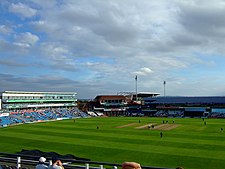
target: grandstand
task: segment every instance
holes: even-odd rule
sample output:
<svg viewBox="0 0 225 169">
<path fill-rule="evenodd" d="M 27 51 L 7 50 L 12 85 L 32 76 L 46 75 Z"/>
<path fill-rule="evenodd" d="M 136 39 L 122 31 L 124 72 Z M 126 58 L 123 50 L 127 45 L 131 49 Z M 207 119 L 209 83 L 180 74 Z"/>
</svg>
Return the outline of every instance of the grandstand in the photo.
<svg viewBox="0 0 225 169">
<path fill-rule="evenodd" d="M 6 91 L 1 93 L 1 108 L 4 109 L 10 110 L 21 109 L 27 109 L 44 108 L 48 108 L 55 107 L 59 108 L 66 107 L 72 107 L 76 106 L 77 97 L 76 99 L 76 97 L 77 93 L 73 92 L 35 92 L 15 91 Z"/>
<path fill-rule="evenodd" d="M 145 92 L 137 93 L 137 95 L 133 92 L 119 92 L 118 95 L 103 95 L 97 96 L 94 100 L 87 103 L 87 110 L 96 113 L 97 115 L 102 114 L 109 116 L 116 116 L 120 115 L 125 116 L 144 116 L 167 117 L 202 117 L 225 118 L 225 96 L 209 96 L 201 97 L 195 96 L 197 97 L 175 96 L 160 96 L 156 93 L 149 93 Z M 122 97 L 123 102 L 120 101 Z"/>
<path fill-rule="evenodd" d="M 141 108 L 141 106 L 143 103 L 143 99 L 149 97 L 154 97 L 160 94 L 156 93 L 146 92 L 140 92 L 136 94 L 135 92 L 119 92 L 115 95 L 100 95 L 96 96 L 94 100 L 88 102 L 85 106 L 85 110 L 88 112 L 95 113 L 98 117 L 99 115 L 114 116 L 121 116 L 119 115 L 126 116 L 143 116 Z"/>
<path fill-rule="evenodd" d="M 83 118 L 90 117 L 86 114 L 75 107 L 73 108 L 56 108 L 48 109 L 30 110 L 10 111 L 6 113 L 0 113 L 0 126 L 5 127 L 9 126 L 10 125 L 20 124 L 29 123 L 46 121 L 53 120 L 73 119 L 74 118 Z"/>
<path fill-rule="evenodd" d="M 143 107 L 142 108 L 146 115 L 150 115 L 154 116 L 158 116 L 163 117 L 161 116 L 172 117 L 225 117 L 225 98 L 224 96 L 198 97 L 188 97 L 182 96 L 184 97 L 167 96 L 169 97 L 163 97 L 145 98 L 144 101 L 145 102 Z M 152 110 L 148 112 L 147 110 Z"/>
<path fill-rule="evenodd" d="M 127 100 L 125 96 L 121 95 L 98 95 L 100 96 L 96 96 L 94 100 L 89 102 L 88 102 L 87 106 L 89 111 L 95 112 L 94 113 L 98 116 L 105 115 L 110 116 L 114 116 L 123 115 L 126 110 Z"/>
<path fill-rule="evenodd" d="M 55 120 L 70 119 L 75 118 L 88 117 L 88 115 L 77 108 L 77 102 L 76 93 L 72 92 L 32 92 L 10 91 L 6 91 L 1 93 L 1 106 L 2 108 L 0 114 L 0 126 L 5 127 L 11 125 L 38 122 L 51 120 Z"/>
<path fill-rule="evenodd" d="M 154 97 L 160 94 L 157 93 L 145 92 L 134 93 L 136 92 L 119 92 L 115 95 L 99 95 L 95 97 L 95 99 L 86 103 L 85 108 L 86 111 L 96 115 L 97 116 L 101 115 L 112 116 L 121 116 L 119 115 L 126 116 L 141 116 L 145 115 L 142 112 L 141 106 L 143 103 L 144 98 L 153 97 Z"/>
</svg>

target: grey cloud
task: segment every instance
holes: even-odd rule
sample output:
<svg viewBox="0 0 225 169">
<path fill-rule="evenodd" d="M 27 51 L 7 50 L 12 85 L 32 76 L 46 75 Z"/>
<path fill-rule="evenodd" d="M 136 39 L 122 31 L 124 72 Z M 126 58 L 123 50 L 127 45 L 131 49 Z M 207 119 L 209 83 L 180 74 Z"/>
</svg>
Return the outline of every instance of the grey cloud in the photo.
<svg viewBox="0 0 225 169">
<path fill-rule="evenodd" d="M 35 91 L 33 90 L 42 91 L 68 91 L 74 88 L 74 91 L 76 87 L 75 86 L 77 82 L 79 85 L 79 82 L 73 81 L 69 79 L 57 77 L 58 78 L 53 78 L 52 76 L 48 76 L 32 77 L 19 77 L 9 74 L 0 74 L 0 80 L 2 87 L 0 87 L 4 90 L 12 90 L 12 89 L 16 90 Z"/>
<path fill-rule="evenodd" d="M 4 60 L 0 60 L 0 64 L 3 65 L 10 66 L 15 67 L 13 66 L 20 67 L 28 66 L 28 65 L 23 63 L 19 63 L 18 61 L 10 59 L 11 60 L 5 59 Z"/>
<path fill-rule="evenodd" d="M 85 4 L 82 9 L 79 5 L 77 6 L 72 6 L 70 5 L 62 6 L 62 11 L 58 13 L 56 17 L 61 19 L 63 24 L 68 26 L 64 29 L 70 28 L 75 26 L 81 30 L 84 29 L 91 31 L 99 36 L 100 36 L 110 43 L 112 43 L 115 45 L 120 44 L 120 45 L 125 43 L 123 42 L 127 42 L 131 43 L 137 33 L 135 29 L 133 28 L 132 24 L 133 23 L 128 21 L 124 18 L 115 13 L 114 9 L 109 9 L 113 7 L 112 6 L 108 6 L 107 3 L 101 8 L 100 7 L 96 7 L 94 3 L 89 3 L 94 6 L 92 6 L 88 5 L 87 8 Z M 74 34 L 76 38 L 76 33 L 74 33 Z M 122 22 L 119 20 L 123 20 Z"/>
<path fill-rule="evenodd" d="M 204 3 L 197 5 L 188 5 L 190 4 L 182 5 L 180 6 L 180 10 L 179 19 L 180 23 L 184 26 L 185 29 L 198 35 L 206 36 L 208 37 L 225 35 L 225 6 L 219 6 L 219 2 L 217 6 L 213 5 L 218 3 L 211 1 L 212 4 L 206 5 Z"/>
<path fill-rule="evenodd" d="M 79 70 L 78 66 L 76 64 L 70 63 L 64 63 L 66 62 L 62 63 L 64 62 L 60 60 L 56 61 L 56 59 L 54 62 L 50 64 L 51 69 L 55 69 L 67 71 L 74 72 Z"/>
<path fill-rule="evenodd" d="M 81 83 L 80 81 L 73 80 L 55 75 L 55 76 L 50 75 L 33 77 L 27 77 L 17 76 L 10 74 L 4 74 L 0 73 L 0 77 L 1 89 L 3 91 L 8 90 L 29 91 L 64 91 L 77 92 L 79 98 L 93 98 L 97 95 L 103 90 L 101 88 L 106 84 L 100 85 L 99 83 L 91 82 L 86 81 Z"/>
<path fill-rule="evenodd" d="M 121 13 L 121 9 L 117 9 L 109 3 L 96 3 L 96 1 L 88 3 L 80 4 L 76 0 L 76 3 L 62 5 L 58 11 L 49 11 L 48 18 L 43 17 L 46 21 L 42 21 L 42 25 L 50 23 L 49 24 L 50 27 L 55 26 L 55 31 L 60 29 L 62 25 L 67 32 L 71 32 L 71 28 L 76 27 L 80 29 L 84 29 L 92 31 L 96 34 L 105 38 L 111 42 L 116 41 L 117 43 L 121 41 L 126 41 L 133 38 L 137 34 L 136 30 L 133 26 L 131 18 L 125 18 L 126 14 L 119 14 L 119 10 Z M 51 22 L 55 20 L 59 21 L 63 24 L 57 25 Z M 74 37 L 76 37 L 76 33 L 74 33 Z M 39 25 L 40 27 L 40 22 Z"/>
<path fill-rule="evenodd" d="M 9 43 L 8 44 L 5 40 L 1 40 L 0 38 L 0 51 L 8 51 L 9 49 L 9 52 L 12 48 Z"/>
<path fill-rule="evenodd" d="M 2 40 L 0 40 L 0 51 L 3 53 L 1 54 L 5 53 L 3 54 L 7 56 L 10 55 L 12 55 L 10 56 L 15 55 L 16 57 L 20 57 L 22 53 L 24 53 L 23 49 L 20 48 L 22 47 L 17 44 L 12 43 L 12 44 L 6 41 Z"/>
<path fill-rule="evenodd" d="M 40 47 L 40 52 L 41 52 L 43 56 L 41 58 L 43 59 L 42 64 L 46 67 L 51 67 L 51 69 L 55 69 L 69 71 L 77 71 L 78 69 L 78 67 L 76 63 L 74 57 L 73 59 L 72 54 L 70 50 L 64 44 L 56 43 L 43 43 Z M 46 58 L 49 62 L 46 65 Z"/>
<path fill-rule="evenodd" d="M 17 43 L 26 45 L 27 46 L 31 46 L 35 44 L 39 39 L 39 38 L 38 36 L 33 34 L 29 32 L 24 32 L 26 33 L 23 33 L 15 35 L 15 39 Z"/>
<path fill-rule="evenodd" d="M 187 48 L 188 47 L 192 47 L 208 43 L 208 41 L 203 41 L 201 37 L 197 35 L 188 34 L 185 32 L 181 33 L 181 32 L 178 33 L 173 36 L 173 41 L 171 43 L 172 46 L 183 47 Z"/>
</svg>

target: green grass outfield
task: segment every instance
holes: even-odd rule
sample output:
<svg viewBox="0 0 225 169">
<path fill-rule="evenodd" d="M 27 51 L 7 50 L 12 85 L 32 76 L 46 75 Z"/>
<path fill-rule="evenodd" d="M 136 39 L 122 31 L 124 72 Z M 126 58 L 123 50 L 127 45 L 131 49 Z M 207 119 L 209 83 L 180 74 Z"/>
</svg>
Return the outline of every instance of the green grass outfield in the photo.
<svg viewBox="0 0 225 169">
<path fill-rule="evenodd" d="M 225 119 L 205 119 L 206 126 L 202 119 L 197 118 L 181 119 L 174 119 L 175 123 L 179 126 L 170 130 L 157 129 L 157 125 L 154 129 L 143 128 L 141 129 L 135 128 L 152 123 L 158 125 L 162 124 L 162 120 L 168 120 L 171 125 L 173 119 L 160 118 L 130 117 L 109 117 L 107 118 L 98 118 L 76 119 L 75 123 L 71 120 L 37 123 L 14 126 L 4 128 L 0 128 L 0 151 L 3 152 L 13 153 L 18 152 L 24 149 L 30 150 L 37 149 L 48 152 L 53 151 L 63 154 L 72 154 L 79 157 L 89 158 L 93 161 L 116 163 L 121 163 L 124 161 L 135 161 L 141 163 L 141 165 L 174 168 L 178 166 L 182 166 L 186 169 L 206 169 L 225 168 L 225 132 L 220 131 L 221 127 L 225 130 Z M 161 130 L 164 137 L 160 138 Z M 99 125 L 99 129 L 95 128 Z"/>
</svg>

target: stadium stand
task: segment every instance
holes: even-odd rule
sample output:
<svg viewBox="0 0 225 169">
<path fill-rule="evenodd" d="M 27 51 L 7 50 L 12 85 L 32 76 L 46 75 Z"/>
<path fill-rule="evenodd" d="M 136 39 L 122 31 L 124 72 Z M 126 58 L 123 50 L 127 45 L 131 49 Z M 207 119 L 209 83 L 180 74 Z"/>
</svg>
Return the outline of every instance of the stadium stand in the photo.
<svg viewBox="0 0 225 169">
<path fill-rule="evenodd" d="M 223 96 L 215 96 L 197 97 L 173 96 L 162 97 L 158 96 L 160 97 L 144 98 L 145 103 L 145 107 L 150 110 L 156 110 L 156 112 L 151 114 L 152 116 L 161 117 L 190 117 L 211 118 L 225 118 L 225 97 Z M 145 112 L 143 108 L 142 111 L 144 111 Z"/>
<path fill-rule="evenodd" d="M 75 118 L 85 118 L 91 116 L 81 111 L 77 107 L 77 103 L 76 92 L 37 92 L 15 91 L 5 91 L 1 92 L 0 99 L 1 104 L 0 105 L 0 127 L 6 127 L 6 126 L 19 124 L 28 123 L 38 122 L 52 120 L 72 119 Z"/>
<path fill-rule="evenodd" d="M 77 108 L 76 107 L 72 108 L 68 108 L 70 109 L 62 108 L 56 108 L 48 109 L 32 110 L 28 110 L 10 111 L 8 113 L 0 114 L 0 126 L 5 127 L 11 125 L 21 124 L 25 123 L 42 122 L 40 121 L 57 120 L 67 119 L 80 118 L 86 118 L 91 116 L 86 113 L 81 111 Z"/>
</svg>

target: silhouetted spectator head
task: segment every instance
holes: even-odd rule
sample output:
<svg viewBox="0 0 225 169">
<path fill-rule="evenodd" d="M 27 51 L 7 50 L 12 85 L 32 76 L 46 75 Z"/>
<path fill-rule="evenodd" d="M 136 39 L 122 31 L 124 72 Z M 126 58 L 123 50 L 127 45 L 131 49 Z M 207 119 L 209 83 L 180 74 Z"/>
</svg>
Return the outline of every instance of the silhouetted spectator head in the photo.
<svg viewBox="0 0 225 169">
<path fill-rule="evenodd" d="M 52 158 L 52 162 L 53 164 L 57 161 L 59 160 L 57 156 L 53 156 Z"/>
<path fill-rule="evenodd" d="M 141 169 L 141 165 L 139 163 L 133 162 L 125 162 L 123 163 L 122 164 L 122 169 Z"/>
</svg>

